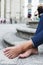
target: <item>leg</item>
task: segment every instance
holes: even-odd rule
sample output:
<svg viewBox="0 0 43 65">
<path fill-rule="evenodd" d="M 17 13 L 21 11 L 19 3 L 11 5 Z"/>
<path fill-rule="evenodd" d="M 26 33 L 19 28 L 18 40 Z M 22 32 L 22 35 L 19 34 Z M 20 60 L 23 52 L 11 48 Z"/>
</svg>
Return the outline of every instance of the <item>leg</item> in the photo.
<svg viewBox="0 0 43 65">
<path fill-rule="evenodd" d="M 29 49 L 24 53 L 19 56 L 22 57 L 26 57 L 32 54 L 37 54 L 38 52 L 38 51 L 37 47 L 42 44 L 43 44 L 43 31 L 40 32 L 32 38 L 32 39 L 34 46 L 35 47 L 37 48 L 33 48 Z M 39 36 L 40 36 L 40 37 L 39 38 Z"/>
<path fill-rule="evenodd" d="M 24 55 L 23 57 L 26 57 L 29 56 L 32 53 L 33 49 L 31 48 L 36 47 L 36 48 L 43 43 L 43 31 L 39 32 L 37 35 L 34 36 L 34 37 L 32 37 L 32 41 L 30 40 L 22 44 L 23 45 L 15 46 L 15 47 L 10 47 L 10 48 L 5 49 L 4 53 L 5 53 L 6 56 L 10 58 L 14 58 L 19 55 L 21 52 L 25 52 L 25 54 L 23 54 Z M 31 51 L 29 49 L 32 49 Z M 33 46 L 33 44 L 35 45 Z M 35 50 L 35 48 L 34 49 Z M 40 37 L 39 37 L 40 36 Z M 18 51 L 17 50 L 18 50 Z M 30 52 L 29 52 L 30 51 Z M 22 56 L 21 56 L 22 57 Z"/>
<path fill-rule="evenodd" d="M 35 35 L 42 31 L 43 29 L 43 14 L 40 18 L 40 21 L 39 21 L 37 29 Z"/>
<path fill-rule="evenodd" d="M 38 53 L 36 52 L 39 51 L 35 48 L 33 48 L 33 45 L 32 40 L 28 40 L 30 41 L 25 41 L 27 42 L 20 44 L 22 45 L 18 45 L 14 47 L 9 47 L 4 49 L 4 53 L 7 57 L 11 59 L 17 57 L 19 54 L 19 57 L 23 57 L 22 58 L 30 56 L 32 54 Z M 32 49 L 31 50 L 31 48 L 32 48 Z M 23 53 L 23 54 L 22 55 L 22 53 Z"/>
<path fill-rule="evenodd" d="M 22 54 L 20 54 L 20 57 L 26 57 L 32 54 L 32 52 L 35 54 L 36 54 L 36 52 L 38 52 L 38 49 L 37 48 L 40 45 L 43 44 L 43 31 L 39 32 L 37 35 L 34 36 L 34 37 L 32 37 L 32 42 L 33 42 L 35 48 L 28 49 L 25 53 Z M 36 48 L 36 49 L 35 49 Z M 34 51 L 34 52 L 33 52 Z"/>
<path fill-rule="evenodd" d="M 43 38 L 42 38 L 43 36 L 42 35 L 43 35 L 43 32 L 40 31 L 43 31 L 43 15 L 41 15 L 39 23 L 38 23 L 38 26 L 35 34 L 34 37 L 32 37 L 32 41 L 33 41 L 35 47 L 36 47 L 36 49 L 34 48 L 29 49 L 29 50 L 19 56 L 24 57 L 25 56 L 26 57 L 26 56 L 29 56 L 32 53 L 32 51 L 34 51 L 34 53 L 38 52 L 38 49 L 37 48 L 39 45 L 42 44 L 43 41 Z M 39 40 L 41 40 L 41 42 Z M 39 36 L 40 36 L 40 39 Z M 40 33 L 41 32 L 41 33 Z M 42 33 L 42 34 L 41 33 Z M 30 53 L 30 54 L 29 53 Z"/>
<path fill-rule="evenodd" d="M 22 52 L 26 52 L 23 55 L 21 55 L 21 57 L 26 57 L 33 53 L 32 51 L 37 51 L 37 49 L 35 50 L 35 48 L 34 47 L 37 47 L 43 43 L 43 31 L 40 32 L 40 33 L 37 34 L 37 35 L 33 37 L 32 40 L 27 41 L 26 42 L 20 45 L 18 45 L 14 47 L 7 48 L 4 50 L 5 55 L 10 58 L 14 58 L 17 57 L 18 55 L 21 54 Z M 31 48 L 34 48 L 34 50 L 33 49 L 31 50 Z M 40 37 L 39 37 L 40 36 Z M 34 45 L 34 46 L 33 45 Z M 30 49 L 30 50 L 29 49 Z M 31 51 L 30 50 L 31 50 Z"/>
<path fill-rule="evenodd" d="M 42 44 L 43 44 L 43 31 L 40 32 L 36 35 L 33 37 L 32 36 L 32 40 L 33 42 L 35 47 L 37 47 Z"/>
<path fill-rule="evenodd" d="M 38 34 L 33 37 L 32 37 L 32 41 L 30 40 L 24 43 L 22 45 L 19 46 L 11 47 L 10 48 L 6 48 L 4 52 L 6 56 L 10 58 L 14 58 L 19 55 L 19 54 L 24 51 L 25 53 L 24 54 L 23 57 L 26 57 L 29 56 L 29 54 L 31 54 L 33 50 L 37 50 L 37 49 L 33 48 L 33 43 L 35 47 L 37 47 L 43 43 L 43 36 L 42 35 L 43 35 L 43 31 L 42 31 L 43 30 L 43 20 L 42 19 L 43 19 L 43 17 L 40 18 L 40 21 L 37 29 L 35 34 Z M 33 49 L 31 50 L 32 47 Z M 22 54 L 21 57 L 22 57 Z M 39 33 L 39 32 L 41 32 Z M 29 49 L 30 48 L 30 50 Z M 40 36 L 40 37 L 39 37 Z M 18 51 L 17 51 L 18 50 Z M 30 50 L 31 50 L 31 51 Z M 25 52 L 26 51 L 26 52 Z M 30 52 L 29 52 L 30 51 Z"/>
</svg>

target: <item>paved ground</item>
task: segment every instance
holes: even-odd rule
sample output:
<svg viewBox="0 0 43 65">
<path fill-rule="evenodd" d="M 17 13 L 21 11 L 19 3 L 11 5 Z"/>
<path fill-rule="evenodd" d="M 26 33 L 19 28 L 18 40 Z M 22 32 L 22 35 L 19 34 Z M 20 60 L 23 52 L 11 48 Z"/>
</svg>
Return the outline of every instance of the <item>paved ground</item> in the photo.
<svg viewBox="0 0 43 65">
<path fill-rule="evenodd" d="M 12 60 L 9 61 L 9 63 L 8 63 L 8 60 L 4 61 L 6 59 L 3 56 L 2 52 L 0 51 L 0 65 L 43 65 L 43 45 L 39 47 L 39 54 L 38 55 L 33 55 L 29 57 L 24 59 L 19 59 L 18 57 Z M 7 45 L 2 40 L 6 32 L 7 33 L 7 32 L 16 32 L 16 28 L 18 25 L 11 25 L 11 24 L 6 25 L 6 24 L 2 24 L 2 25 L 0 25 L 0 50 L 2 50 L 4 48 L 10 45 Z M 3 58 L 2 57 L 3 57 Z M 2 59 L 2 60 L 1 60 Z"/>
</svg>

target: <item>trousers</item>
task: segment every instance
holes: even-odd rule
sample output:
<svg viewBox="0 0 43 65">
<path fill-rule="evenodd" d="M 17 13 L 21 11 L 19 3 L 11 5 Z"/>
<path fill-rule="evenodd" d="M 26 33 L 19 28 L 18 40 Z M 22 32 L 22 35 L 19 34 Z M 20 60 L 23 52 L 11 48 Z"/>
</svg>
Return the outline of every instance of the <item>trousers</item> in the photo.
<svg viewBox="0 0 43 65">
<path fill-rule="evenodd" d="M 43 44 L 43 15 L 40 16 L 40 22 L 39 20 L 38 26 L 34 35 L 31 39 L 32 39 L 33 43 L 34 46 L 37 47 L 42 44 Z"/>
</svg>

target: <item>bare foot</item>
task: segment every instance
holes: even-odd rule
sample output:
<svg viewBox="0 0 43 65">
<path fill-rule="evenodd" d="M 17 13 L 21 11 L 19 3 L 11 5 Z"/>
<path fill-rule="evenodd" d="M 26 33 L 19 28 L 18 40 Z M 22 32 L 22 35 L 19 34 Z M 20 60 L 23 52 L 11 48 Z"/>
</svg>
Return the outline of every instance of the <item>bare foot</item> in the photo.
<svg viewBox="0 0 43 65">
<path fill-rule="evenodd" d="M 11 59 L 17 57 L 20 53 L 25 52 L 22 56 L 25 57 L 29 56 L 32 52 L 34 50 L 30 48 L 33 48 L 33 44 L 31 40 L 28 41 L 27 41 L 24 43 L 20 45 L 14 46 L 16 47 L 11 47 L 5 48 L 4 53 L 7 57 Z M 28 50 L 29 49 L 31 50 Z"/>
<path fill-rule="evenodd" d="M 19 55 L 20 58 L 24 58 L 28 57 L 33 54 L 38 54 L 38 49 L 36 48 L 32 48 L 30 49 L 29 49 L 23 53 Z"/>
<path fill-rule="evenodd" d="M 3 51 L 6 56 L 10 59 L 12 59 L 16 57 L 20 54 L 22 50 L 20 46 L 17 46 L 13 47 L 9 47 L 4 49 L 4 51 Z"/>
</svg>

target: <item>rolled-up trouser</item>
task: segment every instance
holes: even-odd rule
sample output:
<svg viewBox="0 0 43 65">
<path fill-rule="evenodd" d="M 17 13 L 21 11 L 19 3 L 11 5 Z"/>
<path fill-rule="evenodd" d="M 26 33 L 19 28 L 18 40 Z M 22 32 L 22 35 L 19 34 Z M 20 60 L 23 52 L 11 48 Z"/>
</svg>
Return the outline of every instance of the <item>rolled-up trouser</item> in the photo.
<svg viewBox="0 0 43 65">
<path fill-rule="evenodd" d="M 38 24 L 38 26 L 36 32 L 32 38 L 31 38 L 35 47 L 37 47 L 43 43 L 43 14 L 40 18 L 40 20 Z"/>
<path fill-rule="evenodd" d="M 37 47 L 42 44 L 43 44 L 43 31 L 39 32 L 38 34 L 33 37 L 32 38 L 33 44 L 36 48 Z"/>
<path fill-rule="evenodd" d="M 37 29 L 35 35 L 39 33 L 39 32 L 43 30 L 43 14 L 40 18 L 40 21 L 39 21 Z"/>
</svg>

